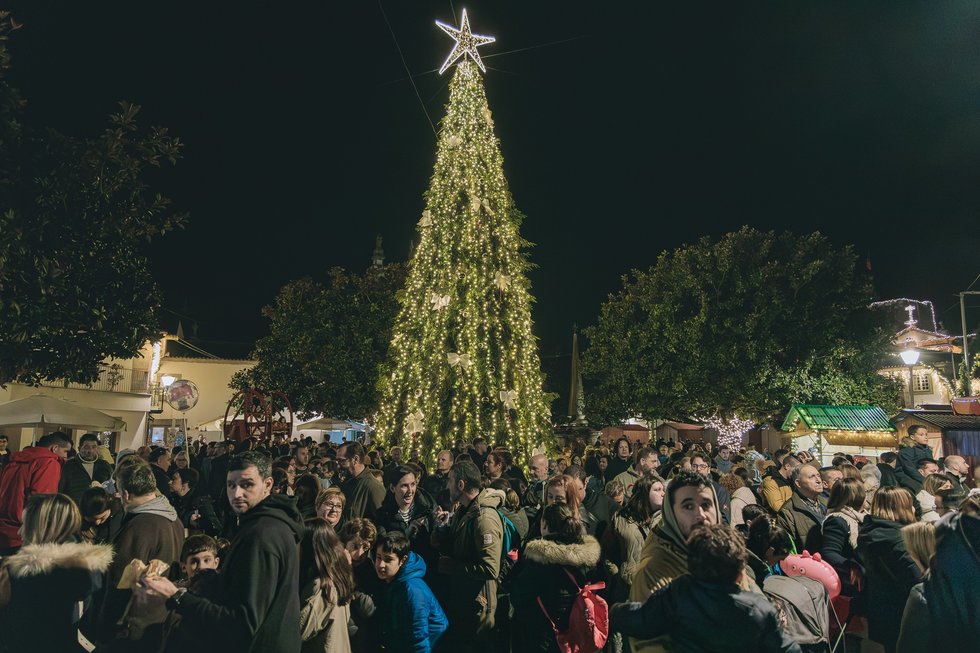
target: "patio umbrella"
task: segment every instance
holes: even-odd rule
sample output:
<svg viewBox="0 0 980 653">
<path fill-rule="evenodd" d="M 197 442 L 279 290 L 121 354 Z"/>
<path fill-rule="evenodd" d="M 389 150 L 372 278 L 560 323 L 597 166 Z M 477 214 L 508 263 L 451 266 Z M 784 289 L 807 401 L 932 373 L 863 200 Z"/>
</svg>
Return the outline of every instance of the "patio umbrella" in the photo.
<svg viewBox="0 0 980 653">
<path fill-rule="evenodd" d="M 51 396 L 40 394 L 0 404 L 0 426 L 32 428 L 55 427 L 64 427 L 102 431 L 120 431 L 125 429 L 125 422 L 95 409 L 86 407 Z"/>
</svg>

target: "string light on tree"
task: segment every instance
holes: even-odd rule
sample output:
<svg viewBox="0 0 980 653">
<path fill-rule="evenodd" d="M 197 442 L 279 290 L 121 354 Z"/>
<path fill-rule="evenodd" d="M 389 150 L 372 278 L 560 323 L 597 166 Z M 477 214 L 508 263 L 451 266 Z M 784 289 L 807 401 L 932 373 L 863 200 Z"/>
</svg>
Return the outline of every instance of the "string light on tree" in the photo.
<svg viewBox="0 0 980 653">
<path fill-rule="evenodd" d="M 504 174 L 499 142 L 494 133 L 475 47 L 493 40 L 471 34 L 465 12 L 458 30 L 439 25 L 457 41 L 443 69 L 458 61 L 450 86 L 449 104 L 439 130 L 436 161 L 417 228 L 418 242 L 410 263 L 405 287 L 399 298 L 401 307 L 393 327 L 388 360 L 379 377 L 380 403 L 375 436 L 383 446 L 416 446 L 423 464 L 432 465 L 439 450 L 450 448 L 457 438 L 468 442 L 479 435 L 512 451 L 517 464 L 524 466 L 537 445 L 554 449 L 549 407 L 545 398 L 537 341 L 532 332 L 531 307 L 534 301 L 526 274 L 530 266 L 519 230 L 522 216 L 515 206 Z"/>
<path fill-rule="evenodd" d="M 705 427 L 710 429 L 715 430 L 719 433 L 718 442 L 721 445 L 726 445 L 737 451 L 741 446 L 745 434 L 755 427 L 755 423 L 751 420 L 740 419 L 737 415 L 727 420 L 717 416 L 713 416 L 703 420 Z"/>
</svg>

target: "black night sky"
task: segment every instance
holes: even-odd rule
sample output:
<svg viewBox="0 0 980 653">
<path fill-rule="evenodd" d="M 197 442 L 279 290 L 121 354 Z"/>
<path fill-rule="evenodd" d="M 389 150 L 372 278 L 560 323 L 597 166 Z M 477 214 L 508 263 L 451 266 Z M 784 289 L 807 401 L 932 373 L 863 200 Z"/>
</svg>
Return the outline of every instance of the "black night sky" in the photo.
<svg viewBox="0 0 980 653">
<path fill-rule="evenodd" d="M 932 299 L 946 328 L 959 333 L 958 291 L 966 289 L 980 272 L 980 3 L 965 1 L 625 3 L 542 0 L 295 2 L 63 2 L 31 0 L 9 5 L 24 25 L 11 42 L 15 65 L 8 75 L 29 100 L 29 120 L 80 136 L 101 130 L 120 99 L 143 105 L 142 123 L 165 125 L 186 142 L 184 161 L 156 181 L 192 219 L 187 229 L 154 242 L 151 256 L 165 294 L 168 323 L 177 314 L 197 323 L 201 340 L 252 341 L 266 330 L 259 310 L 285 281 L 305 275 L 323 279 L 328 267 L 366 268 L 378 233 L 390 260 L 405 260 L 434 160 L 435 139 L 421 104 L 436 123 L 444 113 L 449 75 L 436 74 L 452 43 L 434 24 L 468 8 L 474 32 L 496 35 L 497 43 L 481 48 L 489 68 L 486 84 L 516 205 L 527 215 L 522 234 L 537 245 L 532 251 L 536 326 L 545 356 L 569 350 L 572 323 L 593 324 L 602 301 L 629 269 L 651 266 L 660 251 L 743 226 L 822 232 L 872 258 L 877 296 Z M 396 40 L 417 84 L 417 97 L 396 48 Z M 980 320 L 979 298 L 971 314 L 971 328 Z"/>
</svg>

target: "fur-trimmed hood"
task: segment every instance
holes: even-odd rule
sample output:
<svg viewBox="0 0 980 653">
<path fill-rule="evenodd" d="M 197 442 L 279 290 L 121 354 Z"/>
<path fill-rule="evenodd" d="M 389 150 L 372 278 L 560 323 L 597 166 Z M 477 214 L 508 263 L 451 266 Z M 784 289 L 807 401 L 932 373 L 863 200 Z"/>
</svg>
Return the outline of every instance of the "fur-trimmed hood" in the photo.
<svg viewBox="0 0 980 653">
<path fill-rule="evenodd" d="M 98 545 L 86 543 L 66 543 L 64 544 L 50 544 L 28 545 L 22 547 L 18 553 L 5 559 L 4 566 L 15 579 L 48 574 L 59 568 L 71 568 L 82 569 L 103 574 L 109 567 L 114 554 L 112 547 L 108 545 Z"/>
<path fill-rule="evenodd" d="M 550 564 L 565 565 L 579 568 L 596 566 L 601 556 L 601 548 L 599 543 L 594 537 L 586 535 L 582 544 L 565 544 L 546 538 L 533 540 L 527 543 L 524 553 L 527 559 L 542 564 Z"/>
</svg>

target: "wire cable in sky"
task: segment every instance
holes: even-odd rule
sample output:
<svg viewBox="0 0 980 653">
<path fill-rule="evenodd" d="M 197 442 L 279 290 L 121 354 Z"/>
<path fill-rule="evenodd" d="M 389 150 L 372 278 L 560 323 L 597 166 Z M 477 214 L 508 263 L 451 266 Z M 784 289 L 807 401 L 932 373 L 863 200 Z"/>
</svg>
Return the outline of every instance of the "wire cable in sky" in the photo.
<svg viewBox="0 0 980 653">
<path fill-rule="evenodd" d="M 407 74 L 411 82 L 426 118 L 434 135 L 438 134 L 430 117 L 416 85 L 413 77 L 408 66 L 394 32 L 391 26 L 383 7 L 381 0 L 378 0 L 379 8 L 388 28 Z"/>
</svg>

